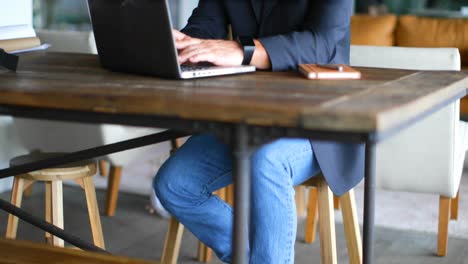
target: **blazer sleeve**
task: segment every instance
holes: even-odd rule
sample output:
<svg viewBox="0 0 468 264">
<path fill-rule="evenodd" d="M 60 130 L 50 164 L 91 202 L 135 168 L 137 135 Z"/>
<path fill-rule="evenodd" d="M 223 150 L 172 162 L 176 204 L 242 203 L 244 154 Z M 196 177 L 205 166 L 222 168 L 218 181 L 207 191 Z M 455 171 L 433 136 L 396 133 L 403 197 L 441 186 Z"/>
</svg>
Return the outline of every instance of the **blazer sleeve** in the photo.
<svg viewBox="0 0 468 264">
<path fill-rule="evenodd" d="M 226 39 L 228 34 L 227 17 L 224 6 L 222 1 L 204 0 L 200 0 L 197 7 L 193 12 L 185 28 L 182 29 L 182 32 L 192 37 L 200 38 L 205 39 Z"/>
<path fill-rule="evenodd" d="M 349 63 L 349 51 L 350 39 L 349 35 L 350 27 L 350 19 L 352 11 L 352 1 L 348 0 L 315 0 L 310 2 L 310 10 L 300 30 L 295 31 L 284 34 L 263 37 L 259 39 L 266 49 L 271 61 L 273 71 L 296 70 L 299 63 Z"/>
</svg>

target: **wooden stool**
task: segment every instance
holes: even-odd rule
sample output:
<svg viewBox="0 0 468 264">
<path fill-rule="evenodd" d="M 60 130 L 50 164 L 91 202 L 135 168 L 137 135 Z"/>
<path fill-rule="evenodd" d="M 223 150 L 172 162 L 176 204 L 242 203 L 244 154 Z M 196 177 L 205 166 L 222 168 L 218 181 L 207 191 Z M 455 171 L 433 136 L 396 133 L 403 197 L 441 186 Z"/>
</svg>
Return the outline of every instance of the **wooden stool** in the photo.
<svg viewBox="0 0 468 264">
<path fill-rule="evenodd" d="M 321 250 L 322 263 L 337 263 L 334 215 L 334 208 L 341 207 L 342 211 L 349 258 L 349 264 L 358 264 L 362 263 L 362 246 L 358 220 L 354 193 L 353 189 L 341 196 L 338 203 L 336 198 L 331 191 L 323 176 L 315 176 L 301 185 L 313 187 L 309 189 L 309 199 L 305 235 L 305 243 L 312 243 L 315 239 L 315 232 L 317 225 L 317 212 L 318 216 Z M 336 205 L 341 203 L 341 206 Z"/>
<path fill-rule="evenodd" d="M 35 181 L 41 181 L 45 182 L 45 215 L 46 221 L 55 225 L 63 229 L 64 224 L 63 217 L 63 193 L 62 184 L 63 180 L 74 180 L 83 188 L 85 192 L 88 211 L 93 239 L 95 245 L 104 249 L 105 248 L 96 195 L 93 177 L 96 173 L 96 164 L 93 160 L 88 160 L 41 170 L 15 176 L 13 186 L 11 197 L 11 203 L 17 207 L 21 207 L 23 192 L 26 189 Z M 33 154 L 22 156 L 15 158 L 10 161 L 10 166 L 16 166 L 42 160 L 56 156 L 63 155 L 59 153 L 33 153 Z M 18 218 L 9 214 L 6 234 L 6 238 L 12 239 L 16 238 L 18 223 Z M 64 242 L 62 239 L 55 237 L 46 232 L 46 242 L 55 246 L 64 247 Z"/>
</svg>

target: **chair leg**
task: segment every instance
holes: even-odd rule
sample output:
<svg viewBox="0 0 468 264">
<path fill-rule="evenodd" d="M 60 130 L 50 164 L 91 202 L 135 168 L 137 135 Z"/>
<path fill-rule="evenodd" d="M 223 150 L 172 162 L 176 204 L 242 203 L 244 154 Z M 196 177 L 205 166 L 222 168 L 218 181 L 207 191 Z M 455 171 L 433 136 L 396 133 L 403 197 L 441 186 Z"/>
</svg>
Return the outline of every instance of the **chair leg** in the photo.
<svg viewBox="0 0 468 264">
<path fill-rule="evenodd" d="M 177 262 L 180 248 L 184 226 L 177 221 L 174 217 L 171 217 L 168 230 L 165 241 L 162 256 L 161 263 L 168 264 L 176 264 Z"/>
<path fill-rule="evenodd" d="M 458 215 L 459 199 L 460 191 L 458 191 L 457 196 L 451 200 L 450 218 L 452 220 L 458 220 Z"/>
<path fill-rule="evenodd" d="M 23 179 L 19 177 L 15 177 L 13 183 L 12 191 L 11 196 L 10 202 L 17 207 L 21 207 L 23 193 L 24 185 L 24 179 Z M 18 219 L 16 216 L 9 214 L 8 219 L 6 234 L 6 238 L 11 239 L 16 239 L 18 224 Z"/>
<path fill-rule="evenodd" d="M 333 195 L 328 185 L 324 179 L 321 179 L 319 183 L 318 189 L 318 193 L 319 199 L 318 198 L 319 208 L 319 229 L 320 235 L 321 257 L 322 260 L 321 263 L 326 264 L 336 264 L 337 262 L 336 242 L 335 225 L 334 219 L 333 200 Z"/>
<path fill-rule="evenodd" d="M 440 197 L 439 208 L 439 212 L 438 235 L 438 246 L 437 255 L 441 257 L 445 256 L 447 255 L 448 241 L 448 227 L 450 215 L 450 209 L 451 199 L 446 197 Z"/>
<path fill-rule="evenodd" d="M 48 223 L 52 223 L 52 182 L 46 181 L 45 183 L 44 181 L 45 187 L 45 218 Z M 52 236 L 51 234 L 46 232 L 45 235 L 45 240 L 47 244 L 52 245 Z"/>
<path fill-rule="evenodd" d="M 118 195 L 121 178 L 122 168 L 121 166 L 111 166 L 110 173 L 108 179 L 108 183 L 106 197 L 105 215 L 108 216 L 114 216 L 117 204 Z"/>
<path fill-rule="evenodd" d="M 348 250 L 349 260 L 350 264 L 362 264 L 362 246 L 359 225 L 356 207 L 355 199 L 354 190 L 350 190 L 349 192 L 345 194 L 340 197 L 340 201 L 344 223 L 346 237 Z"/>
<path fill-rule="evenodd" d="M 305 242 L 310 244 L 314 242 L 316 238 L 317 219 L 318 199 L 318 193 L 317 188 L 313 187 L 309 188 L 309 195 L 308 208 L 306 221 L 305 234 Z"/>
<path fill-rule="evenodd" d="M 296 205 L 297 217 L 300 218 L 304 217 L 304 216 L 306 212 L 306 204 L 305 187 L 300 185 L 295 187 L 295 199 Z"/>
<path fill-rule="evenodd" d="M 93 239 L 94 244 L 100 248 L 105 249 L 105 244 L 103 236 L 102 228 L 96 196 L 95 186 L 94 184 L 93 177 L 86 177 L 82 179 L 84 187 L 86 198 L 89 217 L 90 223 Z"/>
<path fill-rule="evenodd" d="M 51 189 L 52 203 L 52 224 L 62 229 L 64 228 L 63 213 L 63 186 L 62 181 L 54 181 L 50 184 L 52 185 Z M 55 246 L 60 247 L 64 247 L 64 241 L 58 237 L 52 236 L 52 244 Z"/>
</svg>

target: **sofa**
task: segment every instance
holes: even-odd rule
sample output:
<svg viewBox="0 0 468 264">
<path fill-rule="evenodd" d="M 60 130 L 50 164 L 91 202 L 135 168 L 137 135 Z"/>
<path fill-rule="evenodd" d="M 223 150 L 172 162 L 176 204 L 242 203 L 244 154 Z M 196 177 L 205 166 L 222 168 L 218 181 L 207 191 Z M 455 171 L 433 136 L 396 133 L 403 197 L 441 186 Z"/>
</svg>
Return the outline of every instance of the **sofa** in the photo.
<svg viewBox="0 0 468 264">
<path fill-rule="evenodd" d="M 468 69 L 468 19 L 421 17 L 410 15 L 405 15 L 398 17 L 393 14 L 376 16 L 359 14 L 352 17 L 351 22 L 351 45 L 391 46 L 412 47 L 424 47 L 428 48 L 441 47 L 449 47 L 458 48 L 460 53 L 462 69 Z M 461 101 L 460 111 L 462 116 L 468 116 L 468 97 L 464 97 Z"/>
</svg>

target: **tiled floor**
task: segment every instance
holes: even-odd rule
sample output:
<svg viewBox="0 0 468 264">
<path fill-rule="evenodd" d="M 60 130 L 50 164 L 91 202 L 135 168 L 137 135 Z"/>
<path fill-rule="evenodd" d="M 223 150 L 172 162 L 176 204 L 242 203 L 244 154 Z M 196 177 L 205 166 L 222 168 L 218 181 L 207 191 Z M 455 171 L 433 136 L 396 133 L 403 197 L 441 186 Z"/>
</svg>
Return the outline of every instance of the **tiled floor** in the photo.
<svg viewBox="0 0 468 264">
<path fill-rule="evenodd" d="M 107 249 L 111 253 L 153 260 L 159 260 L 167 227 L 167 221 L 148 214 L 144 209 L 148 198 L 135 195 L 121 194 L 116 217 L 110 218 L 102 217 L 102 221 Z M 406 232 L 388 229 L 378 228 L 376 233 L 377 237 L 376 248 L 377 263 L 388 264 L 394 263 L 429 264 L 437 263 L 458 264 L 468 264 L 468 240 L 456 239 L 449 239 L 449 252 L 447 257 L 441 258 L 435 256 L 436 244 L 436 235 L 432 234 L 416 232 Z M 74 187 L 64 187 L 65 196 L 64 200 L 65 210 L 65 229 L 91 242 L 91 237 L 84 199 L 84 195 L 81 190 Z M 300 221 L 296 246 L 296 263 L 306 263 L 311 264 L 320 263 L 318 242 L 308 246 L 303 243 L 303 221 Z M 185 264 L 196 263 L 197 240 L 186 230 L 184 237 L 179 262 Z M 35 188 L 32 196 L 24 200 L 22 207 L 40 217 L 44 211 L 43 188 L 39 183 Z M 24 223 L 20 223 L 18 234 L 18 238 L 24 240 L 43 241 L 43 233 L 37 229 Z M 341 224 L 337 228 L 337 242 L 339 263 L 347 263 L 346 244 L 344 240 L 344 231 Z M 99 205 L 103 205 L 104 197 L 104 192 L 98 192 Z M 0 212 L 0 223 L 6 223 L 6 216 L 5 212 Z M 9 200 L 9 193 L 2 193 L 0 198 Z M 1 224 L 0 229 L 2 235 L 5 231 L 5 224 Z M 217 259 L 212 263 L 222 263 Z"/>
</svg>

